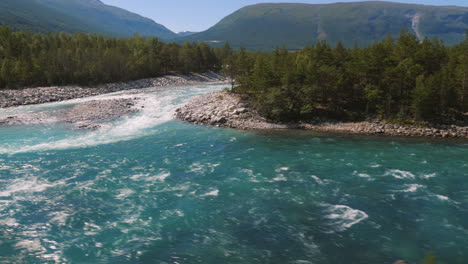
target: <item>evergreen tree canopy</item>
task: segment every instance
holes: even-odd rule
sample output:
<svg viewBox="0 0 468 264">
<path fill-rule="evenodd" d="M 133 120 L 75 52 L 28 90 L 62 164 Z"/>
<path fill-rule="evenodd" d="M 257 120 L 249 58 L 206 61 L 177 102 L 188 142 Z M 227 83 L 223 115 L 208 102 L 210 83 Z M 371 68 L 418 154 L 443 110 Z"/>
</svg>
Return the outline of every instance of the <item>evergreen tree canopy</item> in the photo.
<svg viewBox="0 0 468 264">
<path fill-rule="evenodd" d="M 37 86 L 78 84 L 83 85 L 123 81 L 154 77 L 173 72 L 180 72 L 184 73 L 195 72 L 217 71 L 221 69 L 222 61 L 232 52 L 229 47 L 215 50 L 204 43 L 199 44 L 187 43 L 181 46 L 174 43 L 165 43 L 156 38 L 146 38 L 136 35 L 132 38 L 111 38 L 98 35 L 92 35 L 79 33 L 72 35 L 64 33 L 44 34 L 35 34 L 27 32 L 14 32 L 8 27 L 0 27 L 0 88 L 19 88 Z"/>
</svg>

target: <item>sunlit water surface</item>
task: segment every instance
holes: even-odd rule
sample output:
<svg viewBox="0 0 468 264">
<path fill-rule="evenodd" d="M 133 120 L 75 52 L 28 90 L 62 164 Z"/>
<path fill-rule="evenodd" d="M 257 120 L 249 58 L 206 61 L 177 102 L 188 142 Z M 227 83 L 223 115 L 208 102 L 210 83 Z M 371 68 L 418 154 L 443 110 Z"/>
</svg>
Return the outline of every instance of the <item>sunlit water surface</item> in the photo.
<svg viewBox="0 0 468 264">
<path fill-rule="evenodd" d="M 144 96 L 138 104 L 145 107 L 141 113 L 116 121 L 96 131 L 75 130 L 70 124 L 53 124 L 0 127 L 0 263 L 326 263 L 331 264 L 354 263 L 390 263 L 403 258 L 418 264 L 430 251 L 447 263 L 468 263 L 468 147 L 467 142 L 393 139 L 318 135 L 308 132 L 247 132 L 192 125 L 172 120 L 174 109 L 194 96 L 224 88 L 217 85 L 155 88 L 49 104 L 0 110 L 0 116 L 45 112 L 68 107 L 87 100 Z"/>
</svg>

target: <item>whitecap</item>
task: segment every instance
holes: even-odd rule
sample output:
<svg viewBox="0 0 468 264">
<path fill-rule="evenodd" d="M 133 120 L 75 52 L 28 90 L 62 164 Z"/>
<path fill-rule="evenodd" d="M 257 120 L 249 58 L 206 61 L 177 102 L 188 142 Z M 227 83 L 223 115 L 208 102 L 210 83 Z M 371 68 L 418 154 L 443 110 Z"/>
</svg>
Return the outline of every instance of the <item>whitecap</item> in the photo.
<svg viewBox="0 0 468 264">
<path fill-rule="evenodd" d="M 277 169 L 274 171 L 278 173 L 281 172 L 288 171 L 289 169 L 289 167 L 282 167 Z"/>
<path fill-rule="evenodd" d="M 164 172 L 160 174 L 153 177 L 153 179 L 161 181 L 165 181 L 165 179 L 169 177 L 170 175 L 171 177 L 171 173 L 169 172 Z"/>
<path fill-rule="evenodd" d="M 430 174 L 425 174 L 420 176 L 420 178 L 427 179 L 432 178 L 437 176 L 437 173 L 434 173 Z"/>
<path fill-rule="evenodd" d="M 43 252 L 46 250 L 42 245 L 39 239 L 36 239 L 32 240 L 22 240 L 16 243 L 15 246 L 15 247 L 23 249 L 25 249 L 30 252 Z"/>
<path fill-rule="evenodd" d="M 19 222 L 18 224 L 15 218 L 5 218 L 7 219 L 0 220 L 0 225 L 2 225 L 11 227 L 15 227 L 19 226 Z"/>
<path fill-rule="evenodd" d="M 312 178 L 320 185 L 324 185 L 325 184 L 324 181 L 321 180 L 318 176 L 312 175 L 311 174 L 311 178 Z"/>
<path fill-rule="evenodd" d="M 64 181 L 60 181 L 55 183 L 39 182 L 38 178 L 33 178 L 29 179 L 18 179 L 13 181 L 13 183 L 8 186 L 5 190 L 1 191 L 0 192 L 0 197 L 11 197 L 13 194 L 21 192 L 30 193 L 35 193 L 42 192 L 49 188 L 54 187 L 61 185 L 65 183 Z"/>
<path fill-rule="evenodd" d="M 261 176 L 261 173 L 260 173 L 256 175 L 252 170 L 248 169 L 241 169 L 241 172 L 245 173 L 249 177 L 249 181 L 257 183 L 259 182 L 256 178 L 258 177 L 256 176 Z"/>
<path fill-rule="evenodd" d="M 335 230 L 340 232 L 346 230 L 359 223 L 363 221 L 369 217 L 365 212 L 355 209 L 345 205 L 330 205 L 326 212 L 325 218 L 332 220 L 332 224 Z"/>
<path fill-rule="evenodd" d="M 136 174 L 131 176 L 130 179 L 135 181 L 139 181 L 141 178 L 145 178 L 149 176 L 151 174 L 145 173 L 147 174 Z"/>
<path fill-rule="evenodd" d="M 189 166 L 189 168 L 188 172 L 199 172 L 203 171 L 204 167 L 204 166 L 197 162 Z"/>
<path fill-rule="evenodd" d="M 171 176 L 171 173 L 169 172 L 160 172 L 162 173 L 152 176 L 148 173 L 142 174 L 137 174 L 130 177 L 131 180 L 138 181 L 145 181 L 149 182 L 160 181 L 164 182 L 167 178 Z"/>
<path fill-rule="evenodd" d="M 49 222 L 54 223 L 60 225 L 65 225 L 67 220 L 69 216 L 70 215 L 66 212 L 62 211 L 58 212 L 54 212 L 48 215 L 51 218 Z"/>
<path fill-rule="evenodd" d="M 214 190 L 205 194 L 201 195 L 201 197 L 212 196 L 218 196 L 219 192 L 219 190 Z"/>
<path fill-rule="evenodd" d="M 175 210 L 175 212 L 179 217 L 183 217 L 185 214 L 180 210 Z"/>
<path fill-rule="evenodd" d="M 369 178 L 372 177 L 368 174 L 366 173 L 358 173 L 358 171 L 354 171 L 353 174 L 353 176 L 357 176 L 363 178 Z"/>
<path fill-rule="evenodd" d="M 116 194 L 116 198 L 122 200 L 130 196 L 135 193 L 135 191 L 130 189 L 122 189 L 117 191 L 120 193 L 117 196 Z"/>
<path fill-rule="evenodd" d="M 401 191 L 403 192 L 415 192 L 419 189 L 424 187 L 423 185 L 415 184 L 410 184 L 406 186 L 408 187 L 408 188 L 404 190 Z"/>
<path fill-rule="evenodd" d="M 85 222 L 84 233 L 87 236 L 93 236 L 99 233 L 99 232 L 102 228 L 99 226 L 93 223 Z"/>
<path fill-rule="evenodd" d="M 275 178 L 274 178 L 270 181 L 273 182 L 287 181 L 287 178 L 282 174 L 277 175 Z"/>
<path fill-rule="evenodd" d="M 435 195 L 439 200 L 446 201 L 450 200 L 450 198 L 446 196 L 440 195 Z"/>
<path fill-rule="evenodd" d="M 414 179 L 415 177 L 415 175 L 413 173 L 406 171 L 395 169 L 391 170 L 390 170 L 385 173 L 384 176 L 391 176 L 397 179 Z"/>
<path fill-rule="evenodd" d="M 214 164 L 210 163 L 202 164 L 198 162 L 196 162 L 189 166 L 189 170 L 186 172 L 193 172 L 199 174 L 203 174 L 207 172 L 209 173 L 213 173 L 215 169 L 216 168 L 221 165 L 220 163 Z"/>
</svg>

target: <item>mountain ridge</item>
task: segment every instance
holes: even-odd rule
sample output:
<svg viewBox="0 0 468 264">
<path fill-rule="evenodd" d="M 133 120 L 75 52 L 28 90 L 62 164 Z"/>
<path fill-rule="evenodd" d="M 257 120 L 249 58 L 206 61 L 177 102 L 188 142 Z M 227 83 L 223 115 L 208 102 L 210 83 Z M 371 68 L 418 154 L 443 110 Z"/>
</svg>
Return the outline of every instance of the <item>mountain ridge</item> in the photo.
<svg viewBox="0 0 468 264">
<path fill-rule="evenodd" d="M 148 18 L 142 16 L 120 8 L 104 4 L 102 1 L 96 0 L 2 0 L 0 3 L 0 25 L 10 25 L 14 30 L 24 30 L 43 33 L 61 31 L 69 33 L 74 33 L 78 32 L 104 34 L 105 35 L 119 37 L 130 37 L 137 33 L 143 36 L 155 36 L 164 39 L 171 39 L 177 36 L 174 32 Z"/>
<path fill-rule="evenodd" d="M 366 46 L 390 36 L 397 37 L 402 29 L 415 33 L 419 39 L 438 37 L 450 45 L 463 41 L 468 25 L 468 7 L 452 6 L 439 6 L 398 3 L 383 1 L 370 1 L 368 2 L 358 2 L 323 4 L 285 3 L 263 3 L 246 6 L 225 17 L 214 26 L 205 31 L 183 38 L 188 41 L 215 42 L 221 43 L 228 42 L 234 47 L 244 46 L 250 49 L 269 50 L 279 46 L 285 46 L 290 49 L 299 49 L 307 45 L 312 45 L 318 41 L 325 40 L 334 46 L 339 40 L 349 47 L 357 43 L 361 46 Z"/>
</svg>

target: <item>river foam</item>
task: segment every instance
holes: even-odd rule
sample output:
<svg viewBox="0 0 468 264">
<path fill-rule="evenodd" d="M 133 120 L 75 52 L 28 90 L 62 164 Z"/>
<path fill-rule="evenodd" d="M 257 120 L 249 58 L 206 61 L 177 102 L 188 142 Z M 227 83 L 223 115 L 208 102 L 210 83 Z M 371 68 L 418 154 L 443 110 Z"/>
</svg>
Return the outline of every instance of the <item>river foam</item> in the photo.
<svg viewBox="0 0 468 264">
<path fill-rule="evenodd" d="M 330 220 L 332 226 L 335 231 L 341 232 L 345 231 L 355 225 L 365 220 L 370 217 L 363 211 L 358 210 L 345 205 L 325 205 L 328 207 L 325 211 L 325 218 Z"/>
<path fill-rule="evenodd" d="M 45 137 L 31 141 L 30 135 L 21 142 L 10 143 L 10 142 L 0 144 L 0 154 L 12 154 L 28 152 L 40 152 L 44 151 L 83 148 L 129 140 L 153 134 L 157 131 L 157 126 L 167 122 L 173 119 L 174 111 L 188 99 L 192 96 L 211 91 L 225 88 L 225 85 L 201 85 L 189 90 L 184 90 L 184 87 L 162 87 L 121 92 L 108 95 L 78 99 L 55 103 L 50 103 L 43 105 L 25 106 L 7 110 L 9 114 L 14 114 L 18 115 L 38 112 L 42 113 L 54 110 L 84 102 L 95 100 L 101 100 L 121 98 L 139 98 L 136 103 L 136 107 L 142 110 L 139 113 L 120 120 L 117 120 L 95 131 L 77 131 L 67 127 L 63 131 L 64 136 L 58 137 L 53 135 L 46 136 L 51 127 L 35 127 L 29 128 L 38 130 L 38 135 L 45 135 Z M 60 129 L 60 127 L 54 127 L 51 129 Z"/>
</svg>

